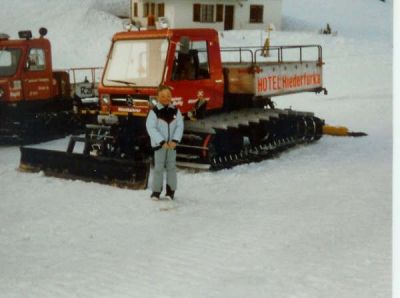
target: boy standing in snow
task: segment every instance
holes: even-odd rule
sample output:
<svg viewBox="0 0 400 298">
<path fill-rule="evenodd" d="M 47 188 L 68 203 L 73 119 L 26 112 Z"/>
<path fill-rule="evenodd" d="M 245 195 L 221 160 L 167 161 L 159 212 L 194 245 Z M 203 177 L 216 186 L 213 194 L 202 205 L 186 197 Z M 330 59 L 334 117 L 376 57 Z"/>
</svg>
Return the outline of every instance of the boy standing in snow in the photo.
<svg viewBox="0 0 400 298">
<path fill-rule="evenodd" d="M 167 86 L 161 85 L 158 89 L 158 101 L 155 107 L 149 113 L 146 122 L 147 131 L 150 137 L 152 147 L 154 151 L 154 167 L 151 198 L 155 200 L 159 200 L 163 185 L 164 170 L 167 174 L 166 197 L 171 200 L 174 199 L 174 194 L 177 187 L 176 160 L 176 146 L 181 140 L 183 133 L 184 126 L 183 122 L 183 118 L 180 112 L 172 103 L 172 98 L 171 89 Z"/>
</svg>

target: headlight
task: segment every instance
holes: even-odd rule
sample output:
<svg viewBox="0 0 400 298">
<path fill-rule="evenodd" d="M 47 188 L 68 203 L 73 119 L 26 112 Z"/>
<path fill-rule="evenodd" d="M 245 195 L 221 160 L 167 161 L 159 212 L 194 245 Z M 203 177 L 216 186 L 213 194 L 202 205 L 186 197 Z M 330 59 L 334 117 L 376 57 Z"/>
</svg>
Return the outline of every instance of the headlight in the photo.
<svg viewBox="0 0 400 298">
<path fill-rule="evenodd" d="M 102 104 L 107 105 L 111 104 L 110 103 L 110 95 L 106 94 L 104 94 L 101 96 L 102 102 Z"/>
<path fill-rule="evenodd" d="M 5 93 L 3 89 L 1 87 L 0 89 L 0 100 L 2 98 Z"/>
</svg>

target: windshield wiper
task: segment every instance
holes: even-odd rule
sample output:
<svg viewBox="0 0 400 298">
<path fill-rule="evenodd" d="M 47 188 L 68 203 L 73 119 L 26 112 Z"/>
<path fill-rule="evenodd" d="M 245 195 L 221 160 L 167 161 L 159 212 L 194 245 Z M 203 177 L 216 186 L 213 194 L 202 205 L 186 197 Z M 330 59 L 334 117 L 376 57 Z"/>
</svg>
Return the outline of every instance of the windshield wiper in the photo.
<svg viewBox="0 0 400 298">
<path fill-rule="evenodd" d="M 109 81 L 119 83 L 126 84 L 128 86 L 134 86 L 137 84 L 135 83 L 130 81 L 120 80 L 110 80 L 112 79 L 108 80 Z"/>
</svg>

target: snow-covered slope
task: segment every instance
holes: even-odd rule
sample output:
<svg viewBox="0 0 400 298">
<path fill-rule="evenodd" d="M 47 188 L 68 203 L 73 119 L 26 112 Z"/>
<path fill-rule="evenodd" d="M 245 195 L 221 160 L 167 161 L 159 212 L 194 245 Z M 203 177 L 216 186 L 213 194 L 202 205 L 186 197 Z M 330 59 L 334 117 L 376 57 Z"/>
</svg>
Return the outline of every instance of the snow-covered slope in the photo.
<svg viewBox="0 0 400 298">
<path fill-rule="evenodd" d="M 37 36 L 39 27 L 46 27 L 48 30 L 47 38 L 52 42 L 53 64 L 55 68 L 87 67 L 96 66 L 103 66 L 112 36 L 115 32 L 123 30 L 122 21 L 115 16 L 103 10 L 109 7 L 113 11 L 119 11 L 115 6 L 110 5 L 109 1 L 99 1 L 93 0 L 75 1 L 30 0 L 32 1 L 19 0 L 11 1 L 2 1 L 0 13 L 1 25 L 0 32 L 5 32 L 15 39 L 19 30 L 32 30 L 33 34 Z M 121 2 L 116 0 L 117 4 Z"/>
<path fill-rule="evenodd" d="M 328 22 L 334 32 L 335 30 L 340 35 L 359 39 L 378 40 L 382 42 L 391 42 L 392 36 L 393 16 L 393 0 L 385 0 L 385 2 L 378 0 L 354 0 L 350 1 L 346 0 L 327 1 L 305 0 L 299 1 L 291 0 L 283 1 L 283 26 L 284 30 L 309 31 L 315 32 L 321 28 L 325 28 Z"/>
<path fill-rule="evenodd" d="M 329 123 L 367 132 L 368 137 L 358 139 L 325 137 L 313 145 L 299 147 L 282 154 L 279 158 L 213 173 L 193 173 L 179 169 L 179 188 L 176 202 L 154 202 L 149 199 L 149 191 L 132 191 L 91 183 L 59 179 L 18 172 L 19 152 L 17 147 L 0 147 L 0 297 L 292 297 L 391 297 L 392 120 L 392 2 L 373 0 L 306 0 L 284 1 L 285 28 L 296 32 L 271 32 L 272 44 L 289 44 L 310 43 L 323 45 L 325 64 L 325 84 L 329 91 L 328 95 L 303 94 L 275 98 L 278 106 L 313 111 Z M 3 0 L 0 12 L 1 31 L 14 36 L 19 29 L 48 27 L 57 67 L 99 65 L 103 63 L 112 34 L 122 28 L 121 21 L 105 11 L 105 1 Z M 222 45 L 259 45 L 266 35 L 262 32 L 236 31 L 221 33 Z M 316 34 L 327 22 L 340 33 L 336 37 Z M 379 16 L 375 22 L 369 21 L 374 14 Z M 57 146 L 62 140 L 50 144 Z"/>
</svg>

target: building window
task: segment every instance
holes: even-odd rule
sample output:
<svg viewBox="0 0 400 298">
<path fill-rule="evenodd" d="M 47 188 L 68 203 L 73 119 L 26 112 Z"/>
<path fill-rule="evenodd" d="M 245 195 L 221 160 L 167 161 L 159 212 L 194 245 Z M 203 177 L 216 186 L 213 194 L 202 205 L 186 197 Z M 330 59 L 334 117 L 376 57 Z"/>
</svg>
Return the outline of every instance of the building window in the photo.
<svg viewBox="0 0 400 298">
<path fill-rule="evenodd" d="M 199 4 L 194 4 L 193 7 L 193 21 L 196 22 L 200 22 L 200 17 L 201 5 Z"/>
<path fill-rule="evenodd" d="M 211 4 L 194 4 L 193 7 L 193 21 L 196 22 L 207 22 L 209 23 L 214 22 L 214 15 L 215 5 Z"/>
<path fill-rule="evenodd" d="M 136 2 L 132 5 L 134 5 L 133 10 L 133 15 L 134 17 L 138 17 L 138 3 Z"/>
<path fill-rule="evenodd" d="M 223 10 L 224 6 L 221 4 L 217 4 L 216 7 L 216 22 L 223 22 Z"/>
<path fill-rule="evenodd" d="M 149 2 L 148 4 L 147 2 L 143 4 L 143 17 L 147 17 L 149 14 Z"/>
<path fill-rule="evenodd" d="M 202 5 L 201 10 L 201 22 L 206 22 L 211 23 L 209 22 L 214 22 L 214 5 L 210 4 L 212 5 Z"/>
<path fill-rule="evenodd" d="M 165 15 L 165 8 L 164 3 L 159 3 L 157 8 L 158 12 L 158 17 L 164 17 Z"/>
<path fill-rule="evenodd" d="M 250 5 L 250 23 L 263 23 L 263 10 L 264 6 L 262 5 Z"/>
<path fill-rule="evenodd" d="M 150 15 L 160 17 L 164 17 L 165 15 L 165 8 L 164 3 L 158 3 L 157 6 L 155 2 L 146 2 L 144 3 L 143 4 L 143 17 L 147 17 Z M 156 10 L 157 7 L 157 11 Z"/>
</svg>

